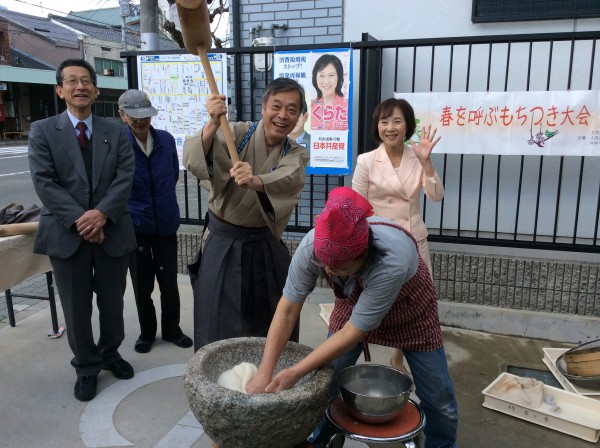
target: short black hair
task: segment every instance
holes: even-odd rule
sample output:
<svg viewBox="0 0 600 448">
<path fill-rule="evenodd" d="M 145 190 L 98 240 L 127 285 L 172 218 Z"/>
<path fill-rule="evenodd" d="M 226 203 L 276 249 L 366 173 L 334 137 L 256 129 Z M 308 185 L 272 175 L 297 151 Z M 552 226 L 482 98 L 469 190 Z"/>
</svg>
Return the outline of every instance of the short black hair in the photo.
<svg viewBox="0 0 600 448">
<path fill-rule="evenodd" d="M 280 77 L 273 80 L 268 84 L 263 94 L 262 99 L 262 103 L 264 106 L 267 102 L 270 96 L 280 92 L 291 91 L 295 91 L 299 93 L 300 97 L 300 103 L 299 105 L 301 110 L 307 109 L 306 108 L 305 92 L 303 86 L 293 79 L 289 78 Z"/>
<path fill-rule="evenodd" d="M 337 56 L 330 54 L 325 54 L 317 59 L 313 68 L 312 77 L 312 82 L 317 92 L 317 98 L 321 98 L 322 94 L 321 90 L 317 87 L 317 74 L 327 66 L 327 65 L 332 64 L 336 70 L 337 76 L 336 95 L 343 97 L 342 88 L 344 80 L 343 66 L 341 60 Z"/>
<path fill-rule="evenodd" d="M 74 66 L 82 67 L 86 69 L 90 74 L 92 81 L 95 86 L 97 85 L 97 76 L 95 71 L 89 62 L 83 59 L 73 58 L 63 60 L 56 70 L 56 80 L 57 86 L 62 86 L 63 80 L 62 72 L 64 68 Z"/>
<path fill-rule="evenodd" d="M 382 141 L 378 129 L 378 125 L 380 120 L 391 116 L 396 108 L 402 112 L 406 125 L 406 130 L 405 141 L 409 140 L 414 134 L 416 127 L 416 123 L 414 110 L 410 104 L 404 99 L 400 99 L 390 98 L 380 103 L 375 109 L 373 113 L 373 118 L 372 129 L 371 131 L 373 140 L 376 144 L 380 144 Z"/>
<path fill-rule="evenodd" d="M 308 113 L 308 108 L 305 100 L 304 102 L 303 100 L 301 110 L 301 114 L 303 115 Z"/>
</svg>

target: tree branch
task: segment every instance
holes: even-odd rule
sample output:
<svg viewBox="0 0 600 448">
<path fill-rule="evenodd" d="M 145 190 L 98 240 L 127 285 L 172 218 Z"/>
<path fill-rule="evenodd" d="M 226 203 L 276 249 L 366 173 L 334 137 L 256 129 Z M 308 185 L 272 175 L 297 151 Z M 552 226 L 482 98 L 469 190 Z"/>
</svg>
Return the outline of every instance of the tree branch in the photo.
<svg viewBox="0 0 600 448">
<path fill-rule="evenodd" d="M 165 31 L 167 31 L 171 37 L 181 48 L 185 48 L 181 31 L 176 28 L 174 22 L 165 20 L 163 27 Z M 211 11 L 209 8 L 209 22 L 212 24 L 217 16 L 221 16 L 224 12 L 229 12 L 228 6 L 225 6 L 225 0 L 219 0 L 219 4 Z M 210 31 L 216 48 L 223 48 L 223 41 L 219 38 L 215 36 L 214 32 Z M 177 0 L 167 0 L 170 6 L 175 4 Z M 207 0 L 208 5 L 212 4 L 214 0 Z"/>
</svg>

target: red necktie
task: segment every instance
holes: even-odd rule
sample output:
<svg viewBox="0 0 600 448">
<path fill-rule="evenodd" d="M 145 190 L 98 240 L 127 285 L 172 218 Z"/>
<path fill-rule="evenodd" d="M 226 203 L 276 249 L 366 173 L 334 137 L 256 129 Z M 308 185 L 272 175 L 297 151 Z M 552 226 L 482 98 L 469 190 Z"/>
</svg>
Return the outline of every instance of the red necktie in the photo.
<svg viewBox="0 0 600 448">
<path fill-rule="evenodd" d="M 81 147 L 81 148 L 85 148 L 89 140 L 86 133 L 87 127 L 87 126 L 84 122 L 80 121 L 76 126 L 76 127 L 79 131 L 78 140 Z"/>
</svg>

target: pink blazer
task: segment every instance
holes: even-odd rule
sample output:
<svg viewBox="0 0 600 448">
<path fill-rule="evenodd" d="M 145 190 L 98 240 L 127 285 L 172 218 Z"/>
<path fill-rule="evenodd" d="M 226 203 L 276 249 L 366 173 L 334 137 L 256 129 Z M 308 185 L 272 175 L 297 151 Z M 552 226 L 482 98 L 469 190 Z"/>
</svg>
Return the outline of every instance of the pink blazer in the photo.
<svg viewBox="0 0 600 448">
<path fill-rule="evenodd" d="M 441 180 L 436 172 L 433 178 L 425 176 L 421 165 L 411 147 L 405 145 L 403 154 L 398 173 L 394 169 L 382 143 L 377 149 L 358 156 L 357 164 L 353 175 L 352 188 L 366 198 L 374 208 L 375 215 L 391 219 L 409 231 L 418 242 L 428 237 L 428 232 L 420 211 L 419 194 L 422 187 L 426 196 L 433 201 L 440 201 L 444 195 L 444 188 Z"/>
</svg>

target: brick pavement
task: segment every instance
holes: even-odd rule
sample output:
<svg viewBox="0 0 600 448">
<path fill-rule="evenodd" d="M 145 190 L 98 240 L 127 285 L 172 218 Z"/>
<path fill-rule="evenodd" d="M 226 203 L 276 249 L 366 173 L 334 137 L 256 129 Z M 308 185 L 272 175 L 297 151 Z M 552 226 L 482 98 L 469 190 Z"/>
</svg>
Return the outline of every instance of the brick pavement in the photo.
<svg viewBox="0 0 600 448">
<path fill-rule="evenodd" d="M 13 297 L 13 305 L 16 323 L 34 313 L 46 308 L 51 304 L 48 300 L 37 299 L 17 297 Z M 32 277 L 11 289 L 12 294 L 23 294 L 43 297 L 47 297 L 48 293 L 45 273 L 43 273 Z M 0 325 L 4 324 L 9 325 L 5 291 L 0 292 Z M 54 288 L 56 302 L 59 302 L 58 291 Z"/>
</svg>

